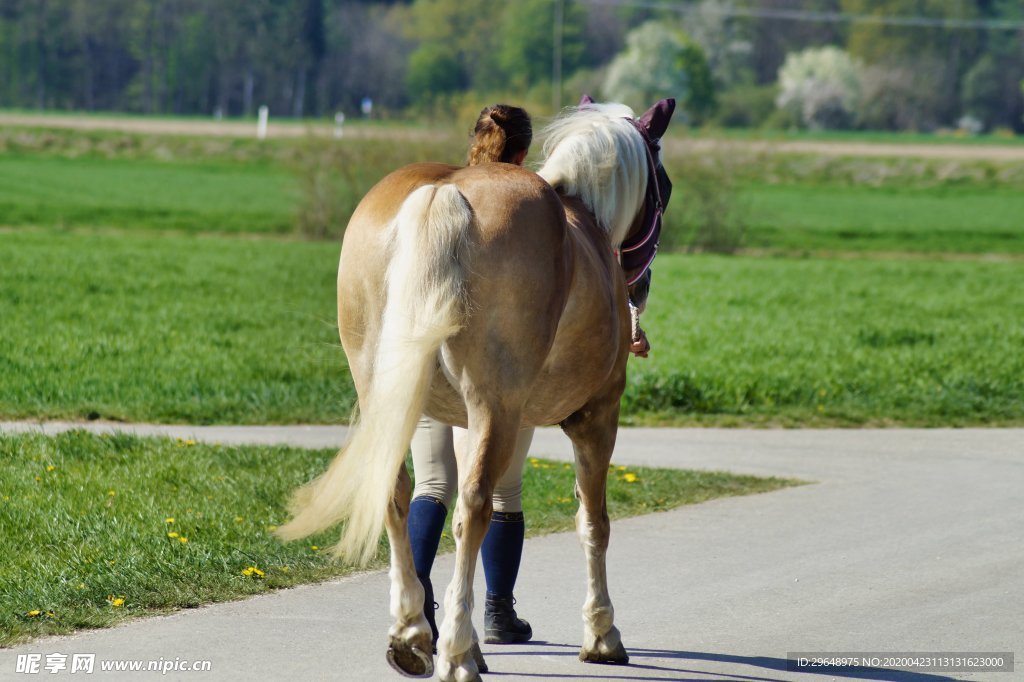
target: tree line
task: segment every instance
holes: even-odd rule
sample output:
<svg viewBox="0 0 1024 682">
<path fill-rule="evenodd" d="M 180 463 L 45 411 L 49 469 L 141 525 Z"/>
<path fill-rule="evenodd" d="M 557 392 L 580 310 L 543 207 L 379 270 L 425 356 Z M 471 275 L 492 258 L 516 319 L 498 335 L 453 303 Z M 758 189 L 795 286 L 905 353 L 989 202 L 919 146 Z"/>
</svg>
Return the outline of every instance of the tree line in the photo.
<svg viewBox="0 0 1024 682">
<path fill-rule="evenodd" d="M 557 0 L 0 0 L 0 107 L 205 115 L 248 116 L 265 103 L 276 116 L 358 115 L 364 98 L 372 99 L 374 115 L 447 115 L 500 97 L 542 109 L 551 107 L 553 60 L 558 49 L 565 102 L 584 91 L 607 97 L 624 91 L 615 82 L 633 87 L 625 96 L 677 95 L 692 123 L 715 121 L 724 125 L 797 125 L 826 121 L 848 126 L 900 129 L 954 126 L 968 115 L 985 128 L 1024 127 L 1021 81 L 1024 76 L 1024 4 L 1016 0 L 683 0 L 656 2 Z M 857 86 L 856 111 L 830 115 L 837 102 L 816 95 L 828 115 L 804 117 L 787 94 L 780 97 L 780 68 L 798 52 L 828 46 L 842 50 L 857 68 Z M 831 64 L 846 63 L 831 56 L 812 70 L 817 87 Z M 930 19 L 919 26 L 885 22 L 892 16 Z M 1004 22 L 986 27 L 962 27 L 965 20 Z M 561 20 L 560 42 L 553 40 L 556 11 Z"/>
</svg>

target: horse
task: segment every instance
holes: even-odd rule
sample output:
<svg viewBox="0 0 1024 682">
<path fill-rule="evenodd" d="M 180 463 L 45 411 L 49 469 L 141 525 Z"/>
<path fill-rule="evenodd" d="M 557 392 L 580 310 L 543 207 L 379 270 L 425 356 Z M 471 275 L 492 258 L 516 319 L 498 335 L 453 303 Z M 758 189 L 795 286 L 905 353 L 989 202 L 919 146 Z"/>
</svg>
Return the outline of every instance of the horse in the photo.
<svg viewBox="0 0 1024 682">
<path fill-rule="evenodd" d="M 578 528 L 589 575 L 580 660 L 624 665 L 627 661 L 608 591 L 605 560 L 610 528 L 605 494 L 633 330 L 627 281 L 643 280 L 635 271 L 624 274 L 623 242 L 655 244 L 669 184 L 660 162 L 659 143 L 674 110 L 675 100 L 661 100 L 639 118 L 622 104 L 597 104 L 585 96 L 580 106 L 557 117 L 547 129 L 543 165 L 537 173 L 503 162 L 464 167 L 420 162 L 392 172 L 371 189 L 356 208 L 344 234 L 337 281 L 339 334 L 358 395 L 359 417 L 348 442 L 323 474 L 295 492 L 291 520 L 276 531 L 283 540 L 298 539 L 345 521 L 335 554 L 363 566 L 374 556 L 383 526 L 390 544 L 391 616 L 387 660 L 399 673 L 417 678 L 433 675 L 432 634 L 423 613 L 424 591 L 415 573 L 407 526 L 412 484 L 403 461 L 420 414 L 468 429 L 465 447 L 458 454 L 459 492 L 452 525 L 456 546 L 456 570 L 445 597 L 445 619 L 439 632 L 437 670 L 441 680 L 477 680 L 486 668 L 471 621 L 474 566 L 490 520 L 492 488 L 507 467 L 520 427 L 560 424 L 574 445 Z"/>
</svg>

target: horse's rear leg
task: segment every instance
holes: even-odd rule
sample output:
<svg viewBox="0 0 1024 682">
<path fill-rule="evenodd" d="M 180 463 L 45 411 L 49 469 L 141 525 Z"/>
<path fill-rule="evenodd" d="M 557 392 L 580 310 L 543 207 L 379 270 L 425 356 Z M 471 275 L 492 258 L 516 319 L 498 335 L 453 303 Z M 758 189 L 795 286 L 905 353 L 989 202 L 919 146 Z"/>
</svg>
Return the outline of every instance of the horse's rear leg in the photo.
<svg viewBox="0 0 1024 682">
<path fill-rule="evenodd" d="M 423 612 L 424 591 L 415 571 L 407 524 L 412 490 L 412 484 L 404 464 L 400 469 L 395 489 L 385 521 L 390 546 L 391 614 L 396 619 L 389 632 L 390 640 L 387 656 L 388 662 L 399 672 L 410 677 L 431 677 L 434 669 L 433 658 L 432 632 Z"/>
<path fill-rule="evenodd" d="M 471 621 L 474 599 L 472 588 L 477 560 L 491 518 L 493 489 L 512 456 L 519 428 L 519 415 L 474 415 L 471 408 L 468 441 L 464 455 L 460 453 L 460 487 L 452 525 L 456 548 L 456 569 L 445 596 L 445 619 L 440 629 L 438 673 L 442 682 L 468 682 L 479 679 L 483 660 L 479 651 L 478 638 Z"/>
<path fill-rule="evenodd" d="M 617 432 L 620 390 L 598 401 L 592 402 L 562 423 L 562 428 L 572 440 L 575 452 L 576 488 L 580 503 L 576 518 L 576 529 L 586 556 L 588 575 L 588 594 L 583 608 L 584 636 L 579 658 L 586 662 L 621 664 L 628 663 L 628 655 L 621 641 L 620 634 L 613 622 L 614 612 L 607 587 L 606 556 L 610 531 L 605 495 L 608 470 Z"/>
</svg>

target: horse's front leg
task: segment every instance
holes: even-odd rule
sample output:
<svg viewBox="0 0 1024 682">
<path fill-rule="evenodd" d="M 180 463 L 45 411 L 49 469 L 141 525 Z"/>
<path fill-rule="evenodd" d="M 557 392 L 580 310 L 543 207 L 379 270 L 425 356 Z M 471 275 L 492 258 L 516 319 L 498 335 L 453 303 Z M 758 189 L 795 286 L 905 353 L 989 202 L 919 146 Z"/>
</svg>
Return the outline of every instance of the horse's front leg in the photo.
<svg viewBox="0 0 1024 682">
<path fill-rule="evenodd" d="M 438 674 L 442 682 L 469 682 L 481 679 L 479 673 L 487 671 L 479 649 L 478 638 L 471 621 L 474 599 L 472 587 L 478 555 L 489 525 L 492 509 L 492 496 L 494 484 L 501 476 L 513 452 L 520 419 L 516 417 L 500 420 L 484 419 L 481 427 L 472 424 L 468 437 L 469 441 L 464 456 L 458 446 L 460 475 L 459 495 L 454 515 L 452 528 L 456 546 L 456 564 L 454 577 L 447 590 L 445 600 L 445 618 L 440 630 L 438 645 Z"/>
<path fill-rule="evenodd" d="M 416 574 L 407 526 L 412 486 L 406 467 L 403 465 L 400 470 L 395 490 L 385 521 L 390 546 L 391 614 L 395 620 L 389 632 L 390 638 L 387 659 L 391 666 L 404 675 L 415 677 L 431 677 L 434 671 L 432 633 L 423 611 L 424 590 Z"/>
<path fill-rule="evenodd" d="M 621 641 L 620 633 L 613 623 L 614 611 L 608 591 L 606 564 L 606 552 L 609 540 L 610 526 L 605 497 L 608 469 L 616 437 L 619 411 L 619 393 L 613 398 L 590 404 L 562 423 L 563 429 L 573 442 L 575 454 L 576 478 L 576 489 L 580 504 L 576 517 L 576 529 L 586 557 L 588 576 L 587 597 L 583 608 L 584 636 L 579 658 L 586 662 L 621 664 L 628 663 L 628 655 Z"/>
</svg>

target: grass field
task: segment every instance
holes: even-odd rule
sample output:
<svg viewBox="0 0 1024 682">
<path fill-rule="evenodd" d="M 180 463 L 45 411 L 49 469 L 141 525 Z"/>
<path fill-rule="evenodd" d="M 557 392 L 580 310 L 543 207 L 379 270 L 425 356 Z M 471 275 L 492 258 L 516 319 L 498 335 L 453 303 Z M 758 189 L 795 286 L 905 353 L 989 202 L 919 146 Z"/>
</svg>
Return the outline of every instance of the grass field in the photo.
<svg viewBox="0 0 1024 682">
<path fill-rule="evenodd" d="M 283 234 L 295 231 L 301 211 L 310 208 L 306 187 L 329 176 L 334 195 L 343 197 L 327 232 L 339 234 L 355 201 L 382 176 L 405 162 L 433 159 L 459 163 L 461 139 L 455 134 L 436 140 L 383 142 L 379 140 L 274 140 L 262 144 L 253 140 L 119 134 L 115 133 L 0 129 L 0 226 L 103 227 L 127 230 Z M 736 189 L 731 203 L 746 228 L 746 248 L 779 251 L 872 251 L 1024 254 L 1024 164 L 969 160 L 819 158 L 812 155 L 742 154 L 716 152 L 666 157 L 666 164 L 677 185 L 666 218 L 666 232 L 683 235 L 675 243 L 683 244 L 691 227 L 686 209 L 697 201 L 688 181 L 697 173 L 729 174 Z"/>
<path fill-rule="evenodd" d="M 110 625 L 128 618 L 240 597 L 348 573 L 352 568 L 331 561 L 324 550 L 337 539 L 337 529 L 306 540 L 282 545 L 271 533 L 285 518 L 285 503 L 292 489 L 322 471 L 334 452 L 260 447 L 231 448 L 165 439 L 143 439 L 124 435 L 95 436 L 75 431 L 51 438 L 35 435 L 0 435 L 0 480 L 5 481 L 0 503 L 0 647 L 36 636 Z M 659 511 L 722 496 L 751 494 L 793 485 L 795 481 L 694 472 L 621 467 L 609 475 L 609 514 L 614 518 Z M 524 499 L 530 536 L 571 529 L 577 502 L 572 496 L 574 473 L 569 465 L 533 459 L 525 474 Z M 442 552 L 452 549 L 450 525 L 443 540 Z M 532 570 L 527 552 L 522 571 Z"/>
<path fill-rule="evenodd" d="M 6 226 L 81 226 L 198 232 L 291 232 L 298 196 L 293 176 L 286 171 L 263 164 L 221 163 L 171 163 L 142 159 L 65 158 L 41 156 L 0 156 L 0 220 Z"/>
<path fill-rule="evenodd" d="M 843 186 L 814 187 L 813 192 L 802 186 L 753 185 L 742 188 L 739 199 L 744 205 L 747 227 L 745 247 L 797 251 L 862 251 L 956 253 L 1024 253 L 1024 192 L 1008 189 L 990 190 L 972 188 L 961 190 L 927 189 L 892 190 Z"/>
<path fill-rule="evenodd" d="M 396 139 L 270 140 L 0 128 L 0 313 L 0 417 L 91 418 L 209 423 L 346 422 L 354 399 L 334 329 L 334 284 L 339 242 L 289 240 L 312 183 L 328 182 L 326 194 L 345 193 L 345 207 L 388 171 L 405 162 L 434 158 L 458 162 L 463 141 L 458 134 L 403 138 L 395 126 Z M 651 309 L 644 321 L 656 346 L 650 362 L 633 362 L 623 413 L 626 421 L 669 423 L 904 424 L 1019 423 L 1024 420 L 1021 361 L 1024 230 L 1024 164 L 987 160 L 871 159 L 711 151 L 665 159 L 677 187 L 666 220 L 666 241 L 684 244 L 700 183 L 715 192 L 731 186 L 729 211 L 746 227 L 745 245 L 756 258 L 659 256 Z"/>
<path fill-rule="evenodd" d="M 1018 262 L 724 257 L 664 254 L 657 260 L 651 304 L 643 320 L 655 349 L 649 361 L 632 360 L 623 416 L 631 422 L 838 424 L 891 423 L 932 425 L 1024 422 L 1024 270 Z M 0 234 L 6 265 L 0 272 L 0 302 L 6 312 L 0 334 L 0 416 L 206 423 L 345 422 L 355 399 L 334 327 L 334 285 L 338 246 L 332 243 L 230 238 L 34 231 Z"/>
<path fill-rule="evenodd" d="M 334 290 L 337 244 L 128 234 L 86 235 L 54 231 L 0 232 L 4 266 L 0 271 L 0 304 L 4 312 L 0 337 L 0 413 L 7 417 L 90 417 L 196 423 L 345 422 L 355 399 L 336 334 Z"/>
<path fill-rule="evenodd" d="M 843 259 L 744 258 L 659 256 L 645 325 L 655 350 L 647 363 L 633 362 L 623 413 L 647 422 L 703 421 L 721 423 L 951 425 L 1024 422 L 1024 269 L 1016 262 Z"/>
</svg>

